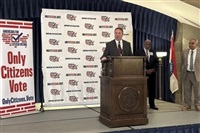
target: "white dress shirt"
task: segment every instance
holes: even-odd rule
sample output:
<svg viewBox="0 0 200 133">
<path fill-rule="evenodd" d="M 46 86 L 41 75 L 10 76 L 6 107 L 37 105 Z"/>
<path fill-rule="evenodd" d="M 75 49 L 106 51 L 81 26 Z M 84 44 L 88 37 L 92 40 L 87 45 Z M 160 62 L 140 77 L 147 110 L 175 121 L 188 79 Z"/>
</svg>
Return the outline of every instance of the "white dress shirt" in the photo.
<svg viewBox="0 0 200 133">
<path fill-rule="evenodd" d="M 123 49 L 123 42 L 124 41 L 120 40 L 120 44 L 122 51 Z M 118 48 L 118 45 L 119 41 L 115 40 L 117 48 Z"/>
<path fill-rule="evenodd" d="M 150 58 L 150 54 L 149 49 L 147 49 L 143 48 L 145 52 L 146 56 L 148 56 L 149 60 Z"/>
</svg>

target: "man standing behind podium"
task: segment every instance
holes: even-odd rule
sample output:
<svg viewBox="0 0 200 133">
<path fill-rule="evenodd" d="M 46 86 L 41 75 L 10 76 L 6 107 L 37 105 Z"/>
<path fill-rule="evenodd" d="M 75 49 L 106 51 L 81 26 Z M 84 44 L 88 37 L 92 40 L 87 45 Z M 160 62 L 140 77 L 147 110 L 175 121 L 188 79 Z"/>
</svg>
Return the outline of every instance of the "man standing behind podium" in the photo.
<svg viewBox="0 0 200 133">
<path fill-rule="evenodd" d="M 155 101 L 154 103 L 155 97 L 155 82 L 156 76 L 155 72 L 157 69 L 158 63 L 158 59 L 155 52 L 156 51 L 150 50 L 151 46 L 151 41 L 147 39 L 148 40 L 145 40 L 143 47 L 143 49 L 136 51 L 136 56 L 147 56 L 146 63 L 146 74 L 148 78 L 147 84 L 148 92 L 149 101 L 149 105 L 151 109 L 158 110 L 158 109 L 155 105 Z"/>
<path fill-rule="evenodd" d="M 130 43 L 122 39 L 123 35 L 123 29 L 119 27 L 118 27 L 114 30 L 115 38 L 115 39 L 107 43 L 106 42 L 106 47 L 103 54 L 101 58 L 101 61 L 107 60 L 107 56 L 131 56 L 132 54 Z"/>
</svg>

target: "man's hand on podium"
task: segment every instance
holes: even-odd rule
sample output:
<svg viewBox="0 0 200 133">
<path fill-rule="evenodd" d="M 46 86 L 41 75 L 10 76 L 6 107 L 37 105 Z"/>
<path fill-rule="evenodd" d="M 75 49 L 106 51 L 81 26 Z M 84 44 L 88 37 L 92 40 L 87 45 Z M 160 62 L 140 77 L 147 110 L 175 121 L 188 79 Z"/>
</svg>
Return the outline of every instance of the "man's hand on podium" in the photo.
<svg viewBox="0 0 200 133">
<path fill-rule="evenodd" d="M 106 57 L 102 57 L 101 60 L 102 61 L 106 61 L 108 59 Z"/>
</svg>

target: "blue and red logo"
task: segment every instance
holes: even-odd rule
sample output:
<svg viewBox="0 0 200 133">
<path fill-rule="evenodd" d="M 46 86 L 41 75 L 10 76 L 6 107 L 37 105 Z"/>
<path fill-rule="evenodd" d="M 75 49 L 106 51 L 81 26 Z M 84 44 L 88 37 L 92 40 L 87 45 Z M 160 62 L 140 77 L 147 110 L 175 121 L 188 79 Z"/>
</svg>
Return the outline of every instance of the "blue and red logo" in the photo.
<svg viewBox="0 0 200 133">
<path fill-rule="evenodd" d="M 94 41 L 90 39 L 86 39 L 85 42 L 85 44 L 91 46 L 89 45 L 94 45 Z"/>
<path fill-rule="evenodd" d="M 106 38 L 111 36 L 109 35 L 112 33 L 106 32 L 102 32 L 102 36 Z"/>
<path fill-rule="evenodd" d="M 74 86 L 78 86 L 78 81 L 74 80 L 69 80 L 69 85 Z"/>
<path fill-rule="evenodd" d="M 55 89 L 51 89 L 51 94 L 54 95 L 60 95 L 61 90 Z"/>
<path fill-rule="evenodd" d="M 118 28 L 119 27 L 123 29 L 126 30 L 126 25 L 122 24 L 118 24 Z"/>
<path fill-rule="evenodd" d="M 56 78 L 60 78 L 60 74 L 56 72 L 51 72 L 50 75 L 50 77 L 55 79 Z"/>
<path fill-rule="evenodd" d="M 90 55 L 86 55 L 86 57 L 85 57 L 87 61 L 94 61 L 95 57 Z"/>
<path fill-rule="evenodd" d="M 67 35 L 70 37 L 76 37 L 76 35 L 76 34 L 78 34 L 73 31 L 67 31 Z"/>
<path fill-rule="evenodd" d="M 58 24 L 54 22 L 48 22 L 48 25 L 49 27 L 55 29 L 53 28 L 58 28 Z"/>
<path fill-rule="evenodd" d="M 67 14 L 66 18 L 71 21 L 76 21 L 76 16 L 72 14 Z"/>
<path fill-rule="evenodd" d="M 50 61 L 55 62 L 59 62 L 59 58 L 61 57 L 54 56 L 50 56 L 49 59 Z"/>
<path fill-rule="evenodd" d="M 87 87 L 86 90 L 88 93 L 95 93 L 95 88 L 91 87 Z"/>
<path fill-rule="evenodd" d="M 18 46 L 23 46 L 27 47 L 27 39 L 29 38 L 29 34 L 24 35 L 24 34 L 22 31 L 21 33 L 17 30 L 3 30 L 2 36 L 2 40 L 4 43 L 9 45 L 10 46 L 14 46 L 16 48 Z"/>
<path fill-rule="evenodd" d="M 74 96 L 69 96 L 69 101 L 74 102 L 78 102 L 78 97 Z"/>
<path fill-rule="evenodd" d="M 68 68 L 73 70 L 76 69 L 77 69 L 78 65 L 77 65 L 73 63 L 69 63 L 68 66 Z"/>
<path fill-rule="evenodd" d="M 73 53 L 77 53 L 77 49 L 76 49 L 73 47 L 68 47 L 68 52 Z"/>
<path fill-rule="evenodd" d="M 55 39 L 49 39 L 49 44 L 54 45 L 59 45 L 59 41 Z"/>
<path fill-rule="evenodd" d="M 101 20 L 105 22 L 109 22 L 110 20 L 110 18 L 106 16 L 101 16 Z"/>
<path fill-rule="evenodd" d="M 94 25 L 93 25 L 89 23 L 85 23 L 85 28 L 91 30 L 89 29 L 93 29 Z"/>
<path fill-rule="evenodd" d="M 97 74 L 91 71 L 87 71 L 86 74 L 88 77 L 95 77 L 95 74 Z"/>
</svg>

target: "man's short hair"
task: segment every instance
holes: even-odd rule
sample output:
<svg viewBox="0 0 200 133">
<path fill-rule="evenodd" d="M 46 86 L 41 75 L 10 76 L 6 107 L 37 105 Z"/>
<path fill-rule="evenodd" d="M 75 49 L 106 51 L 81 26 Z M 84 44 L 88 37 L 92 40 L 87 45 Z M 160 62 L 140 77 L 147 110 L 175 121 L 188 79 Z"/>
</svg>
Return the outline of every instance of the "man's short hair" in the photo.
<svg viewBox="0 0 200 133">
<path fill-rule="evenodd" d="M 193 40 L 197 43 L 195 44 L 198 44 L 198 39 L 193 38 L 189 41 Z"/>
<path fill-rule="evenodd" d="M 122 31 L 122 35 L 123 33 L 123 29 L 120 27 L 118 27 L 114 29 L 116 30 L 114 31 L 118 30 Z"/>
<path fill-rule="evenodd" d="M 151 44 L 151 40 L 147 39 L 143 42 L 150 42 Z"/>
</svg>

